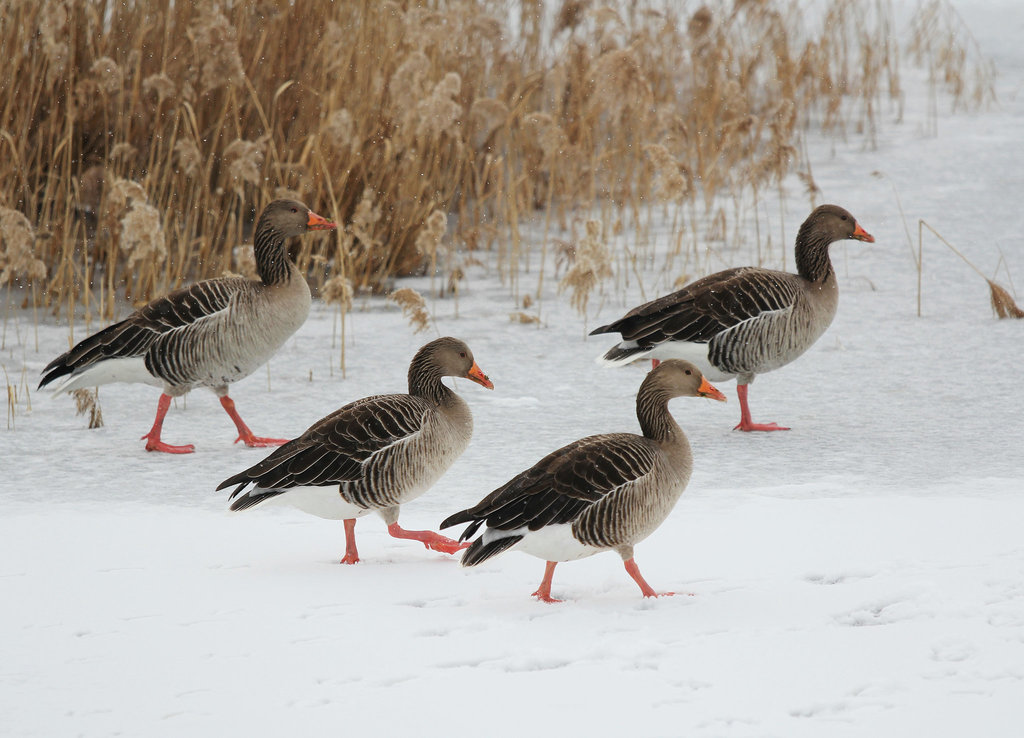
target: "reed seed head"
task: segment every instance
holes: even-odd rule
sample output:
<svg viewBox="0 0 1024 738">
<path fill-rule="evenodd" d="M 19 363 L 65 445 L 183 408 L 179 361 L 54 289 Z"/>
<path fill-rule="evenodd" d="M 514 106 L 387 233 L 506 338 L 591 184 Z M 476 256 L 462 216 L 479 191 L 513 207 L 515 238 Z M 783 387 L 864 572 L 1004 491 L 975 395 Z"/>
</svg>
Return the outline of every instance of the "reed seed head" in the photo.
<svg viewBox="0 0 1024 738">
<path fill-rule="evenodd" d="M 71 393 L 74 399 L 76 407 L 76 414 L 81 415 L 88 414 L 89 418 L 88 429 L 94 429 L 104 427 L 103 419 L 98 397 L 98 389 L 79 388 Z"/>
<path fill-rule="evenodd" d="M 173 99 L 177 93 L 177 86 L 173 80 L 167 75 L 163 73 L 159 73 L 150 75 L 143 80 L 142 85 L 143 92 L 147 95 L 156 95 L 159 101 L 163 101 L 169 99 Z"/>
<path fill-rule="evenodd" d="M 220 9 L 208 4 L 195 18 L 189 28 L 189 33 L 195 52 L 196 58 L 202 60 L 200 75 L 200 86 L 203 92 L 209 92 L 225 86 L 239 85 L 245 76 L 239 49 L 237 31 Z"/>
<path fill-rule="evenodd" d="M 22 279 L 28 282 L 33 282 L 45 279 L 47 272 L 45 263 L 36 257 L 34 251 L 35 234 L 32 225 L 25 215 L 19 211 L 0 206 L 0 284 L 9 284 L 16 279 Z"/>
<path fill-rule="evenodd" d="M 120 249 L 127 253 L 127 265 L 130 270 L 138 262 L 157 267 L 163 264 L 167 256 L 167 249 L 158 211 L 149 203 L 134 201 L 131 208 L 121 218 L 121 228 Z"/>
<path fill-rule="evenodd" d="M 425 302 L 419 292 L 411 288 L 403 288 L 393 292 L 388 296 L 388 300 L 393 301 L 401 307 L 403 313 L 416 333 L 424 331 L 429 328 L 430 317 L 426 310 Z"/>
<path fill-rule="evenodd" d="M 588 220 L 585 225 L 586 234 L 576 246 L 572 264 L 559 284 L 559 293 L 569 288 L 573 292 L 570 301 L 580 314 L 585 316 L 591 291 L 604 280 L 612 276 L 611 263 L 611 252 L 603 236 L 603 229 L 599 220 Z"/>
<path fill-rule="evenodd" d="M 444 211 L 436 208 L 428 217 L 416 237 L 415 244 L 417 251 L 423 255 L 435 254 L 447 228 L 447 217 Z"/>
<path fill-rule="evenodd" d="M 990 299 L 993 310 L 999 319 L 1011 318 L 1020 319 L 1024 318 L 1024 311 L 1017 305 L 1008 291 L 1003 287 L 992 280 L 988 280 L 988 284 L 990 289 Z"/>
<path fill-rule="evenodd" d="M 98 89 L 109 95 L 117 94 L 122 89 L 123 81 L 123 73 L 116 61 L 109 57 L 101 57 L 92 64 L 91 71 L 95 78 Z"/>
<path fill-rule="evenodd" d="M 353 288 L 350 280 L 339 273 L 326 281 L 321 291 L 321 297 L 326 303 L 338 305 L 342 312 L 346 313 L 351 309 L 353 300 Z"/>
<path fill-rule="evenodd" d="M 244 199 L 244 187 L 246 183 L 257 187 L 261 184 L 262 176 L 261 170 L 264 158 L 265 139 L 253 141 L 237 139 L 226 148 L 223 155 L 227 165 L 228 180 L 232 189 L 240 199 Z"/>
</svg>

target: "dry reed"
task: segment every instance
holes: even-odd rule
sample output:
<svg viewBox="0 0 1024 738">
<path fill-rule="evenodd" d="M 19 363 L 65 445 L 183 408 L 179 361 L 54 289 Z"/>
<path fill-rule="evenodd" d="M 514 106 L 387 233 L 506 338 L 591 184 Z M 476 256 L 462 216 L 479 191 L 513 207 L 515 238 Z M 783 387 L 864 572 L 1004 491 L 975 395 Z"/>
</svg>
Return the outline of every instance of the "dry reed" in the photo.
<svg viewBox="0 0 1024 738">
<path fill-rule="evenodd" d="M 449 249 L 498 249 L 499 270 L 518 299 L 517 275 L 533 256 L 516 229 L 519 220 L 543 208 L 551 224 L 565 227 L 574 209 L 597 207 L 606 230 L 618 217 L 640 221 L 641 204 L 656 198 L 674 209 L 678 227 L 696 219 L 697 200 L 710 209 L 718 197 L 782 186 L 784 174 L 811 169 L 801 161 L 801 138 L 812 126 L 841 133 L 873 131 L 883 104 L 902 105 L 890 4 L 832 0 L 817 24 L 783 0 L 711 1 L 695 10 L 680 4 L 565 0 L 549 15 L 542 0 L 524 0 L 512 14 L 503 0 L 440 0 L 431 3 L 238 0 L 234 2 L 45 0 L 10 4 L 0 29 L 0 48 L 8 50 L 0 83 L 0 204 L 26 216 L 32 229 L 52 236 L 35 246 L 37 299 L 69 315 L 76 303 L 110 318 L 120 293 L 134 303 L 238 265 L 235 247 L 249 239 L 259 209 L 281 193 L 289 193 L 347 225 L 334 236 L 304 239 L 294 256 L 318 289 L 334 274 L 344 274 L 355 290 L 386 290 L 394 277 L 438 269 L 432 229 L 439 215 L 453 215 Z M 945 0 L 932 0 L 918 12 L 913 54 L 963 107 L 991 100 L 991 70 Z M 549 242 L 546 223 L 539 291 Z"/>
<path fill-rule="evenodd" d="M 611 252 L 605 240 L 601 223 L 595 220 L 588 220 L 585 225 L 585 235 L 579 242 L 573 252 L 572 263 L 559 285 L 559 291 L 572 289 L 571 304 L 585 319 L 590 293 L 604 280 L 612 276 L 611 261 Z"/>
<path fill-rule="evenodd" d="M 987 280 L 990 291 L 990 299 L 992 308 L 997 317 L 1001 319 L 1009 318 L 1024 319 L 1024 311 L 1015 302 L 1013 298 L 1005 288 L 992 280 Z"/>
<path fill-rule="evenodd" d="M 98 395 L 98 388 L 92 389 L 81 388 L 73 391 L 72 394 L 75 402 L 77 415 L 83 415 L 88 414 L 89 419 L 88 424 L 88 429 L 93 429 L 103 427 L 103 420 Z"/>
<path fill-rule="evenodd" d="M 346 372 L 346 335 L 345 320 L 352 306 L 353 298 L 353 289 L 350 281 L 339 273 L 326 281 L 321 292 L 321 297 L 326 304 L 337 304 L 341 323 L 340 352 L 340 367 L 344 378 Z"/>
<path fill-rule="evenodd" d="M 423 298 L 417 291 L 411 288 L 403 288 L 392 292 L 387 298 L 400 306 L 404 315 L 416 333 L 428 330 L 430 326 L 430 317 Z"/>
<path fill-rule="evenodd" d="M 923 235 L 926 228 L 987 283 L 990 295 L 990 302 L 993 312 L 999 319 L 1010 318 L 1024 318 L 1024 312 L 1016 304 L 1013 298 L 1006 289 L 988 277 L 958 249 L 938 232 L 935 228 L 922 219 L 919 223 L 919 237 L 917 262 L 918 272 L 918 315 L 921 316 L 921 277 L 923 270 Z"/>
</svg>

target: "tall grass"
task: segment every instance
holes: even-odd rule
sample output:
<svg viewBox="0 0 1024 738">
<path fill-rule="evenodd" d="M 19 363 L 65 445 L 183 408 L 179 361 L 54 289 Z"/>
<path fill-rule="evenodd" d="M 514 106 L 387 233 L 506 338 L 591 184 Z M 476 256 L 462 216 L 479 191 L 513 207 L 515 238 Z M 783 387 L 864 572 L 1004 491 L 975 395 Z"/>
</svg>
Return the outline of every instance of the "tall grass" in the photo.
<svg viewBox="0 0 1024 738">
<path fill-rule="evenodd" d="M 25 218 L 11 226 L 31 230 L 31 254 L 13 231 L 2 234 L 4 280 L 33 286 L 33 300 L 70 315 L 80 306 L 108 319 L 120 294 L 136 304 L 191 280 L 247 269 L 245 243 L 258 210 L 276 196 L 293 195 L 346 224 L 329 238 L 303 239 L 293 256 L 318 288 L 331 278 L 356 290 L 387 290 L 394 276 L 437 271 L 439 289 L 455 291 L 462 270 L 452 251 L 491 249 L 518 300 L 521 270 L 536 267 L 542 281 L 548 253 L 522 241 L 516 225 L 524 216 L 543 209 L 549 227 L 567 227 L 577 209 L 596 209 L 606 231 L 622 219 L 639 223 L 648 201 L 671 206 L 681 228 L 721 195 L 767 191 L 799 168 L 813 193 L 809 162 L 801 162 L 800 136 L 812 126 L 845 134 L 872 131 L 883 106 L 900 106 L 899 60 L 887 1 L 833 0 L 817 22 L 786 0 L 713 0 L 707 4 L 522 0 L 512 13 L 504 0 L 359 0 L 325 3 L 315 0 L 133 0 L 10 0 L 0 32 L 0 206 Z M 971 49 L 951 56 L 946 3 L 924 5 L 919 27 L 938 43 L 917 43 L 914 52 L 949 84 L 964 83 Z M 983 102 L 984 71 L 959 88 L 962 102 Z M 15 247 L 29 268 L 9 267 Z"/>
</svg>

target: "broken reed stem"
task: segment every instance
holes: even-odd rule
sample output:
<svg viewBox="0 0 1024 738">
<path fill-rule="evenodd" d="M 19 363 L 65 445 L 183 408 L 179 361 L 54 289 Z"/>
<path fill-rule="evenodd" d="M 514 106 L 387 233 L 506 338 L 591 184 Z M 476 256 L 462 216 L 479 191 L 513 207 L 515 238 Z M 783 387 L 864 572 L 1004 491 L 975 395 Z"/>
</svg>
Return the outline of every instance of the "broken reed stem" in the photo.
<svg viewBox="0 0 1024 738">
<path fill-rule="evenodd" d="M 924 219 L 919 219 L 918 270 L 918 317 L 921 317 L 921 278 L 923 262 L 923 229 L 926 228 L 934 235 L 987 283 L 990 293 L 990 302 L 993 310 L 1000 319 L 1009 317 L 1018 318 L 1024 318 L 1024 312 L 1017 306 L 1009 292 L 984 274 L 958 249 L 954 246 L 929 224 Z"/>
</svg>

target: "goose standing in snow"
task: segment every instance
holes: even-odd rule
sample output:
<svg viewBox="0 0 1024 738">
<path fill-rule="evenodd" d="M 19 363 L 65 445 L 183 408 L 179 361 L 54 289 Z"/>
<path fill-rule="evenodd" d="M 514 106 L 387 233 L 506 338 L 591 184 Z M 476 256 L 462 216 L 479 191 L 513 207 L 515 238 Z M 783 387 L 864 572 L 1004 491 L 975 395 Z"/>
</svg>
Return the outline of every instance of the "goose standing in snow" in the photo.
<svg viewBox="0 0 1024 738">
<path fill-rule="evenodd" d="M 644 597 L 659 596 L 642 577 L 633 558 L 633 546 L 651 534 L 667 517 L 688 483 L 692 468 L 692 456 L 687 438 L 668 410 L 668 401 L 674 397 L 699 396 L 724 401 L 726 397 L 708 382 L 697 367 L 688 361 L 672 360 L 662 362 L 647 375 L 637 394 L 636 411 L 643 435 L 624 433 L 589 436 L 556 450 L 484 498 L 479 504 L 448 517 L 440 527 L 469 523 L 459 540 L 467 540 L 484 524 L 484 533 L 471 544 L 462 557 L 463 566 L 474 566 L 508 549 L 519 550 L 547 560 L 544 578 L 534 595 L 544 602 L 558 602 L 551 595 L 552 576 L 557 562 L 574 560 L 607 550 L 617 550 Z"/>
<path fill-rule="evenodd" d="M 472 417 L 467 403 L 441 381 L 443 377 L 465 377 L 491 390 L 494 386 L 476 363 L 467 344 L 447 336 L 424 345 L 412 360 L 408 374 L 408 394 L 377 395 L 355 401 L 330 414 L 250 468 L 223 481 L 217 490 L 237 485 L 230 498 L 232 511 L 244 510 L 274 498 L 319 517 L 344 521 L 347 549 L 341 563 L 353 564 L 359 561 L 354 532 L 357 518 L 375 511 L 384 519 L 391 537 L 418 540 L 431 550 L 452 554 L 463 548 L 458 542 L 431 531 L 409 531 L 398 526 L 399 507 L 423 494 L 466 449 L 472 434 Z"/>
<path fill-rule="evenodd" d="M 753 267 L 733 268 L 706 276 L 675 292 L 635 308 L 617 321 L 594 330 L 590 334 L 620 333 L 623 340 L 600 358 L 603 363 L 616 366 L 644 358 L 654 359 L 681 358 L 695 362 L 714 382 L 736 377 L 742 418 L 735 429 L 746 431 L 789 430 L 774 423 L 753 424 L 746 393 L 755 376 L 784 366 L 804 353 L 823 333 L 834 319 L 838 301 L 838 285 L 828 252 L 830 244 L 846 238 L 873 243 L 875 239 L 861 227 L 845 209 L 834 205 L 823 205 L 815 209 L 799 229 L 794 250 L 798 274 Z"/>
<path fill-rule="evenodd" d="M 223 277 L 202 281 L 151 302 L 123 320 L 87 338 L 45 366 L 39 388 L 64 377 L 54 394 L 119 381 L 144 383 L 162 387 L 155 422 L 145 437 L 146 450 L 185 454 L 194 451 L 193 445 L 175 446 L 161 441 L 161 428 L 172 397 L 181 396 L 198 385 L 212 389 L 237 427 L 238 440 L 257 447 L 279 445 L 286 440 L 256 437 L 239 416 L 228 393 L 228 384 L 243 379 L 268 360 L 307 319 L 311 301 L 307 281 L 287 256 L 285 239 L 313 230 L 335 229 L 336 225 L 295 200 L 274 200 L 264 209 L 257 222 L 254 237 L 254 255 L 259 278 Z"/>
</svg>

